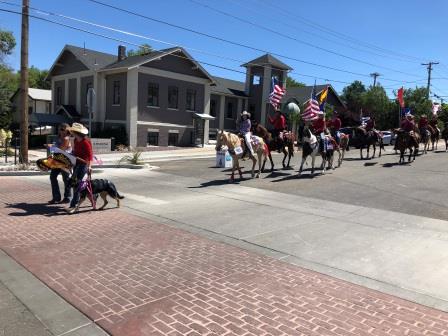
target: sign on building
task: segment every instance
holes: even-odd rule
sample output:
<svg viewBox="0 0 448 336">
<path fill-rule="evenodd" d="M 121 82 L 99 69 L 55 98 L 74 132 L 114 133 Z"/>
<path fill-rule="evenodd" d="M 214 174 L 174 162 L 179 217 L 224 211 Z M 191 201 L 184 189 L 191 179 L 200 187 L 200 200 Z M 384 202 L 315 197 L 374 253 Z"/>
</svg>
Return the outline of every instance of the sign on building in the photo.
<svg viewBox="0 0 448 336">
<path fill-rule="evenodd" d="M 111 139 L 103 138 L 92 138 L 89 140 L 91 140 L 93 152 L 95 154 L 105 153 L 109 153 L 111 150 Z"/>
</svg>

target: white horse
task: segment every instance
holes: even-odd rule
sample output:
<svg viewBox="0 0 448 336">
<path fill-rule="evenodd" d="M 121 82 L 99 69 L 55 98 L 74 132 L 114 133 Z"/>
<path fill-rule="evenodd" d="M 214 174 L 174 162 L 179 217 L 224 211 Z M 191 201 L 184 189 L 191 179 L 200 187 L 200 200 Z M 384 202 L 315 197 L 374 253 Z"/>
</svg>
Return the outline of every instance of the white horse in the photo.
<svg viewBox="0 0 448 336">
<path fill-rule="evenodd" d="M 332 149 L 327 150 L 327 153 L 319 152 L 319 142 L 316 136 L 310 131 L 307 126 L 304 130 L 303 143 L 302 156 L 302 160 L 298 174 L 301 175 L 303 168 L 304 163 L 305 163 L 308 156 L 311 156 L 312 160 L 312 169 L 311 174 L 314 175 L 315 163 L 315 159 L 318 154 L 321 154 L 322 159 L 321 170 L 324 175 L 326 171 L 326 163 L 328 163 L 328 169 L 334 169 L 333 164 L 333 154 L 334 150 Z"/>
<path fill-rule="evenodd" d="M 240 139 L 238 135 L 228 132 L 221 130 L 217 137 L 216 151 L 220 151 L 223 145 L 227 147 L 231 156 L 233 161 L 231 177 L 230 179 L 233 183 L 235 169 L 238 169 L 239 174 L 242 179 L 242 174 L 241 169 L 239 165 L 239 159 L 241 159 L 244 153 L 244 142 Z M 266 161 L 268 150 L 266 145 L 262 138 L 256 136 L 252 136 L 253 141 L 252 146 L 253 150 L 257 157 L 251 156 L 251 159 L 253 163 L 251 172 L 252 178 L 255 177 L 255 166 L 258 160 L 258 166 L 259 168 L 256 177 L 259 178 L 260 176 L 262 162 Z"/>
</svg>

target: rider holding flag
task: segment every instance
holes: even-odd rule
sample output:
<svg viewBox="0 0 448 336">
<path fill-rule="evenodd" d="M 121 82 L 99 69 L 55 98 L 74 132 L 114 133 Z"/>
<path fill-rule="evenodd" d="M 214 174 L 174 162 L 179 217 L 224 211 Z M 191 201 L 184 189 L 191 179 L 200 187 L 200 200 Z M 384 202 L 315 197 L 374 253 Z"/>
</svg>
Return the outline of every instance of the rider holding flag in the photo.
<svg viewBox="0 0 448 336">
<path fill-rule="evenodd" d="M 332 116 L 332 119 L 328 122 L 327 126 L 329 127 L 331 135 L 334 137 L 338 145 L 339 143 L 340 145 L 340 133 L 339 131 L 342 125 L 340 118 L 338 116 L 337 110 L 336 112 L 335 110 Z"/>
<path fill-rule="evenodd" d="M 315 135 L 320 137 L 320 147 L 322 151 L 322 152 L 326 152 L 325 139 L 326 123 L 325 116 L 324 112 L 320 111 L 318 113 L 318 117 L 313 123 L 312 127 Z"/>
</svg>

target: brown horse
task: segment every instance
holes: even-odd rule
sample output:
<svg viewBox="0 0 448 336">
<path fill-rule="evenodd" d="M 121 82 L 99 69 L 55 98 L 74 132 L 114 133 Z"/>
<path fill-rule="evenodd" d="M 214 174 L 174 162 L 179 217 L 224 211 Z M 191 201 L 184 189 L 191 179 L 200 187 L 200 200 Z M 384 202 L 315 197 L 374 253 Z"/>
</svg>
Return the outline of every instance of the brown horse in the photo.
<svg viewBox="0 0 448 336">
<path fill-rule="evenodd" d="M 438 141 L 440 137 L 440 132 L 438 128 L 430 125 L 428 125 L 428 129 L 430 133 L 430 139 L 432 146 L 432 151 L 434 151 L 434 146 L 437 151 L 437 147 Z M 429 145 L 428 143 L 428 147 L 429 149 Z"/>
<path fill-rule="evenodd" d="M 239 159 L 241 159 L 244 154 L 244 142 L 238 135 L 228 132 L 221 130 L 218 134 L 217 138 L 216 151 L 221 151 L 222 146 L 226 146 L 228 149 L 233 161 L 232 170 L 230 181 L 233 182 L 235 169 L 237 169 L 239 173 L 241 180 L 242 178 L 242 173 L 241 169 L 239 165 Z M 251 172 L 252 177 L 255 177 L 255 166 L 258 160 L 259 169 L 256 177 L 259 178 L 261 171 L 261 164 L 262 160 L 266 161 L 267 147 L 262 138 L 255 136 L 251 136 L 255 140 L 252 146 L 255 154 L 258 157 L 252 156 L 251 157 L 253 163 L 252 167 Z"/>
<path fill-rule="evenodd" d="M 349 135 L 342 133 L 340 133 L 340 141 L 339 145 L 336 150 L 337 151 L 339 155 L 338 162 L 338 167 L 340 167 L 341 166 L 347 149 L 349 144 Z"/>
<path fill-rule="evenodd" d="M 447 152 L 448 150 L 448 123 L 446 123 L 441 135 L 445 142 L 446 148 L 445 152 Z"/>
<path fill-rule="evenodd" d="M 275 170 L 274 169 L 274 164 L 271 153 L 273 151 L 280 150 L 284 155 L 282 162 L 283 168 L 290 167 L 290 161 L 294 154 L 294 143 L 295 135 L 291 132 L 283 132 L 281 139 L 273 139 L 272 135 L 266 128 L 259 124 L 255 124 L 253 128 L 254 134 L 262 138 L 267 145 L 269 150 L 268 155 L 271 165 L 271 171 Z M 267 159 L 264 160 L 262 167 L 262 171 L 264 171 L 265 165 Z M 288 156 L 288 161 L 286 165 L 285 163 L 286 159 Z"/>
<path fill-rule="evenodd" d="M 360 140 L 360 158 L 363 159 L 363 148 L 367 148 L 367 159 L 369 159 L 369 156 L 370 146 L 373 146 L 373 155 L 371 158 L 375 158 L 376 148 L 377 144 L 379 147 L 379 155 L 377 156 L 381 157 L 381 150 L 384 149 L 384 144 L 383 146 L 382 138 L 372 130 L 371 131 L 367 131 L 362 127 L 358 127 L 354 129 L 355 133 L 355 134 Z"/>
<path fill-rule="evenodd" d="M 399 164 L 404 163 L 405 159 L 404 160 L 405 151 L 409 148 L 409 153 L 408 162 L 411 162 L 411 156 L 414 162 L 417 154 L 418 154 L 420 138 L 420 134 L 418 128 L 414 126 L 414 131 L 410 134 L 400 129 L 394 131 L 397 135 L 396 144 L 396 148 L 400 151 L 400 155 Z"/>
</svg>

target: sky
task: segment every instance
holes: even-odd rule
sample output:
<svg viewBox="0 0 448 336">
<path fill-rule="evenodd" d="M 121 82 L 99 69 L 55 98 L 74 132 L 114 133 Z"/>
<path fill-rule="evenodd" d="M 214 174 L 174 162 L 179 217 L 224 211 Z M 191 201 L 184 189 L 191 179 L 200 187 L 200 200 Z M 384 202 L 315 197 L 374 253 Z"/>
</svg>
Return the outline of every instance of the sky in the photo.
<svg viewBox="0 0 448 336">
<path fill-rule="evenodd" d="M 128 44 L 126 48 L 135 49 L 138 44 L 149 43 L 155 50 L 181 45 L 213 75 L 245 81 L 244 68 L 240 65 L 269 52 L 293 68 L 289 76 L 308 85 L 330 83 L 339 93 L 347 84 L 359 79 L 366 85 L 371 85 L 373 81 L 369 74 L 379 72 L 378 81 L 393 98 L 392 92 L 400 87 L 426 86 L 427 68 L 420 64 L 435 60 L 441 63 L 434 66 L 431 93 L 448 98 L 448 47 L 443 16 L 436 14 L 448 12 L 448 0 L 377 0 L 373 1 L 345 0 L 336 1 L 270 0 L 99 0 L 106 3 L 153 18 L 233 42 L 228 43 L 109 8 L 88 0 L 29 0 L 32 8 L 59 14 L 139 35 L 140 37 L 120 33 L 58 16 L 47 15 L 31 10 L 31 14 L 122 40 L 119 42 L 30 18 L 29 64 L 42 69 L 49 69 L 65 45 L 70 44 L 109 53 L 116 54 L 118 44 Z M 17 50 L 6 60 L 12 68 L 18 69 L 20 65 L 20 16 L 0 11 L 0 29 L 12 31 L 18 42 Z M 0 2 L 0 9 L 20 11 L 20 8 Z M 21 0 L 3 0 L 20 6 Z"/>
</svg>

